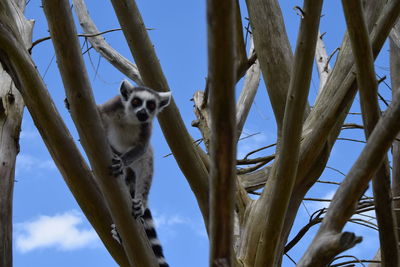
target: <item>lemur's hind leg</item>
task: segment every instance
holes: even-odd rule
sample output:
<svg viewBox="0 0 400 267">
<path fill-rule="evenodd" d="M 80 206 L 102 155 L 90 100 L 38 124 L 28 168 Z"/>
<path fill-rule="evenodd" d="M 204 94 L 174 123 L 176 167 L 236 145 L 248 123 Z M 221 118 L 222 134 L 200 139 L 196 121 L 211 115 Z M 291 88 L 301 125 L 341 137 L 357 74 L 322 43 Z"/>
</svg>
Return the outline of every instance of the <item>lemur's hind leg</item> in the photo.
<svg viewBox="0 0 400 267">
<path fill-rule="evenodd" d="M 115 239 L 120 245 L 122 244 L 122 240 L 116 228 L 116 226 L 113 222 L 113 224 L 111 224 L 111 232 L 113 239 Z"/>
<path fill-rule="evenodd" d="M 140 219 L 142 222 L 143 220 L 142 218 L 145 210 L 143 204 L 142 200 L 140 198 L 136 198 L 135 190 L 136 188 L 136 176 L 135 171 L 131 168 L 127 167 L 125 173 L 125 181 L 127 185 L 128 186 L 132 201 L 132 216 L 136 219 Z"/>
</svg>

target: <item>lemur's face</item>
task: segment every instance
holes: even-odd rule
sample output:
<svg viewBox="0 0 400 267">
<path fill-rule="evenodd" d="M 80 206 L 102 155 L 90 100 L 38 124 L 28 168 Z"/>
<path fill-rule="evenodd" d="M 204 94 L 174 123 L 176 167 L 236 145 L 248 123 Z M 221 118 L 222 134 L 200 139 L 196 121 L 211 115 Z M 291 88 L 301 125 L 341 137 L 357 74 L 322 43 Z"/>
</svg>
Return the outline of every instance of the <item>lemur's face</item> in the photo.
<svg viewBox="0 0 400 267">
<path fill-rule="evenodd" d="M 133 123 L 144 123 L 151 122 L 154 117 L 164 108 L 170 103 L 171 94 L 170 92 L 162 93 L 157 92 L 149 88 L 143 87 L 135 87 L 131 85 L 128 81 L 123 81 L 120 88 L 121 99 L 125 107 L 126 115 Z"/>
</svg>

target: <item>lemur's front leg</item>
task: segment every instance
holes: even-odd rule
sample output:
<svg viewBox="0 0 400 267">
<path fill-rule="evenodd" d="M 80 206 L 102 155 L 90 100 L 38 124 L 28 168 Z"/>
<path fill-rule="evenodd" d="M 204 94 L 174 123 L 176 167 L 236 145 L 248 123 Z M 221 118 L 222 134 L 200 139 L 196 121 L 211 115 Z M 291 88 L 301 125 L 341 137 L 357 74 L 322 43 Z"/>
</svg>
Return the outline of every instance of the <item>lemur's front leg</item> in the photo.
<svg viewBox="0 0 400 267">
<path fill-rule="evenodd" d="M 145 144 L 138 144 L 130 149 L 126 152 L 120 156 L 121 159 L 125 165 L 125 166 L 129 166 L 130 165 L 143 156 L 147 150 L 148 146 L 148 143 L 143 143 Z"/>
<path fill-rule="evenodd" d="M 125 153 L 123 154 L 119 154 L 116 150 L 112 148 L 113 152 L 111 163 L 110 167 L 111 173 L 113 176 L 117 177 L 122 174 L 125 168 L 130 165 L 138 159 L 142 157 L 145 153 L 148 146 L 147 144 L 140 144 L 133 147 Z"/>
<path fill-rule="evenodd" d="M 120 156 L 114 153 L 113 153 L 111 161 L 111 164 L 109 168 L 110 170 L 110 174 L 116 177 L 120 176 L 122 174 L 125 167 L 123 161 Z"/>
</svg>

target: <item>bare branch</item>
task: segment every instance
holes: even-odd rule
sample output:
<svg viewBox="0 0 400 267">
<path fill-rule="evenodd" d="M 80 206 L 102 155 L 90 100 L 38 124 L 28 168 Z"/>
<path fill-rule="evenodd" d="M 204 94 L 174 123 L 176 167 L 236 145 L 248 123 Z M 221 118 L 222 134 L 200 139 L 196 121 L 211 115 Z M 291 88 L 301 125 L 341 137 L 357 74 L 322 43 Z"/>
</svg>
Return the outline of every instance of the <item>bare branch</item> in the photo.
<svg viewBox="0 0 400 267">
<path fill-rule="evenodd" d="M 256 52 L 269 96 L 273 109 L 278 127 L 278 135 L 279 137 L 282 127 L 286 102 L 286 98 L 289 88 L 290 76 L 293 60 L 293 55 L 287 35 L 278 1 L 274 0 L 246 0 L 247 5 L 254 37 L 254 43 Z M 273 34 L 274 38 L 270 38 Z"/>
<path fill-rule="evenodd" d="M 252 215 L 257 219 L 249 220 L 250 223 L 257 222 L 258 225 L 247 224 L 256 234 L 251 234 L 251 240 L 249 244 L 248 235 L 242 238 L 246 241 L 242 243 L 240 254 L 250 265 L 259 266 L 274 266 L 280 244 L 279 240 L 283 226 L 287 208 L 295 181 L 299 156 L 299 152 L 303 122 L 311 78 L 312 69 L 320 18 L 322 7 L 322 1 L 310 1 L 308 0 L 304 2 L 304 17 L 301 22 L 296 48 L 294 63 L 292 70 L 288 96 L 286 101 L 285 116 L 283 122 L 282 138 L 280 150 L 262 195 L 257 201 L 256 206 L 257 214 Z M 256 249 L 249 250 L 248 247 L 250 243 L 256 244 Z M 258 242 L 256 238 L 261 238 L 262 235 L 263 242 Z M 273 210 L 274 216 L 268 216 Z"/>
<path fill-rule="evenodd" d="M 265 161 L 260 162 L 250 167 L 244 168 L 240 168 L 237 170 L 237 174 L 240 175 L 252 172 L 259 169 L 260 168 L 266 164 L 271 160 L 275 158 L 275 156 Z"/>
<path fill-rule="evenodd" d="M 374 62 L 371 45 L 369 39 L 368 32 L 363 13 L 362 4 L 360 0 L 342 0 L 343 7 L 346 19 L 357 71 L 357 82 L 359 89 L 362 114 L 365 133 L 367 141 L 380 117 L 380 110 L 377 95 L 378 85 L 375 77 Z M 373 189 L 375 201 L 377 219 L 379 226 L 379 233 L 382 257 L 383 264 L 386 266 L 399 266 L 399 260 L 397 226 L 395 221 L 391 198 L 389 165 L 386 155 L 383 162 L 373 180 Z"/>
<path fill-rule="evenodd" d="M 9 8 L 5 5 L 7 1 L 0 1 L 0 35 L 0 60 L 7 69 L 21 94 L 28 109 L 50 153 L 72 193 L 90 222 L 111 254 L 121 266 L 128 266 L 128 262 L 124 253 L 120 246 L 115 242 L 110 234 L 110 225 L 112 222 L 109 212 L 95 181 L 92 173 L 75 144 L 67 128 L 61 118 L 36 68 L 21 39 L 13 26 L 14 20 L 10 20 L 5 14 L 10 14 Z"/>
<path fill-rule="evenodd" d="M 16 157 L 19 151 L 19 136 L 22 118 L 24 103 L 20 94 L 16 89 L 9 75 L 0 66 L 0 104 L 2 108 L 0 112 L 0 162 L 1 166 L 0 171 L 0 266 L 12 266 L 12 228 L 13 230 L 12 221 L 13 194 L 15 174 L 15 165 Z"/>
<path fill-rule="evenodd" d="M 325 45 L 323 41 L 322 37 L 324 36 L 319 33 L 318 34 L 317 43 L 316 48 L 315 59 L 319 76 L 319 84 L 318 95 L 325 85 L 326 81 L 328 77 L 331 72 L 331 67 L 328 60 L 329 59 L 326 50 Z"/>
<path fill-rule="evenodd" d="M 114 222 L 123 241 L 122 244 L 131 265 L 142 266 L 157 266 L 156 259 L 151 249 L 144 232 L 140 225 L 131 215 L 131 203 L 128 191 L 122 179 L 116 179 L 109 173 L 109 165 L 111 164 L 112 152 L 105 135 L 91 89 L 90 83 L 86 73 L 81 51 L 68 0 L 61 1 L 43 0 L 43 4 L 56 54 L 58 64 L 64 85 L 70 107 L 71 114 L 78 131 L 82 145 L 86 151 L 87 155 L 111 213 Z"/>
<path fill-rule="evenodd" d="M 347 123 L 342 125 L 342 129 L 364 129 L 364 126 L 362 125 L 357 124 L 353 123 Z"/>
<path fill-rule="evenodd" d="M 172 100 L 170 104 L 158 117 L 162 130 L 180 168 L 187 179 L 197 199 L 206 227 L 208 224 L 209 207 L 208 178 L 208 173 L 199 155 L 185 126 L 175 102 Z M 158 91 L 169 91 L 169 87 L 166 79 L 162 71 L 161 66 L 149 37 L 142 18 L 135 1 L 129 0 L 112 0 L 112 4 L 114 8 L 128 44 L 139 70 L 143 81 L 145 85 Z"/>
<path fill-rule="evenodd" d="M 271 168 L 271 166 L 267 166 L 255 172 L 250 173 L 245 175 L 239 175 L 239 179 L 244 188 L 248 191 L 251 191 L 256 190 L 262 188 L 265 184 L 269 175 Z"/>
<path fill-rule="evenodd" d="M 196 91 L 193 97 L 194 107 L 194 112 L 197 118 L 197 120 L 192 122 L 192 126 L 197 127 L 202 135 L 205 147 L 206 146 L 206 151 L 210 151 L 209 145 L 210 147 L 211 132 L 210 128 L 211 122 L 209 107 L 207 104 L 203 105 L 205 101 L 205 93 L 202 91 Z"/>
<path fill-rule="evenodd" d="M 0 68 L 0 165 L 1 163 L 0 172 L 0 266 L 13 266 L 12 240 L 13 230 L 13 195 L 15 175 L 16 157 L 19 152 L 19 140 L 24 104 L 21 94 L 19 93 L 10 77 L 1 65 Z M 32 37 L 33 23 L 26 20 L 23 15 L 24 5 L 19 6 L 15 5 L 16 1 L 8 1 L 10 7 L 9 11 L 11 16 L 16 24 L 17 28 L 24 40 L 26 46 Z"/>
<path fill-rule="evenodd" d="M 390 74 L 392 90 L 392 94 L 394 95 L 396 91 L 400 91 L 400 78 L 398 74 L 400 71 L 400 46 L 397 46 L 393 40 L 392 33 L 400 34 L 400 24 L 398 21 L 391 33 L 390 44 Z M 400 197 L 400 133 L 393 143 L 392 150 L 392 192 L 394 198 Z M 400 209 L 400 201 L 395 201 L 393 205 L 394 205 L 394 209 Z M 400 223 L 400 214 L 399 210 L 395 212 L 398 224 Z M 398 235 L 400 235 L 400 229 L 398 229 Z"/>
<path fill-rule="evenodd" d="M 235 167 L 236 159 L 236 125 L 235 98 L 236 66 L 235 61 L 236 47 L 240 45 L 237 41 L 237 37 L 235 33 L 235 26 L 238 3 L 234 0 L 223 1 L 215 0 L 207 0 L 208 56 L 208 72 L 209 92 L 211 138 L 210 154 L 212 163 L 210 174 L 210 266 L 232 266 L 234 261 L 233 240 L 234 212 L 235 203 L 236 171 Z M 218 265 L 222 260 L 225 265 Z"/>
<path fill-rule="evenodd" d="M 235 81 L 238 81 L 245 74 L 247 70 L 251 65 L 249 65 L 249 62 L 247 58 L 246 50 L 245 41 L 243 37 L 243 27 L 241 14 L 239 2 L 238 0 L 234 0 L 235 4 L 235 19 L 234 24 L 233 22 L 235 33 L 234 31 L 235 38 L 235 42 L 231 44 L 234 45 L 235 49 Z"/>
<path fill-rule="evenodd" d="M 321 222 L 322 220 L 321 216 L 322 216 L 323 213 L 325 213 L 326 209 L 322 209 L 315 212 L 315 213 L 311 215 L 309 222 L 302 228 L 290 242 L 288 242 L 284 249 L 284 253 L 286 253 L 292 249 L 304 236 L 309 230 L 313 226 Z"/>
<path fill-rule="evenodd" d="M 264 162 L 268 163 L 269 162 L 275 158 L 275 155 L 268 155 L 270 156 L 256 158 L 252 159 L 245 159 L 237 160 L 237 163 L 235 164 L 240 165 L 253 164 L 255 163 Z"/>
<path fill-rule="evenodd" d="M 324 266 L 328 263 L 339 253 L 352 247 L 362 240 L 351 233 L 341 233 L 346 222 L 351 217 L 355 210 L 358 200 L 363 193 L 367 186 L 369 181 L 378 169 L 384 158 L 392 142 L 400 129 L 398 122 L 400 118 L 400 92 L 397 92 L 391 105 L 379 121 L 371 135 L 368 142 L 336 193 L 326 215 L 318 232 L 312 243 L 300 261 L 299 266 Z"/>
<path fill-rule="evenodd" d="M 246 120 L 258 88 L 259 87 L 260 77 L 261 72 L 259 63 L 257 60 L 249 69 L 246 74 L 245 80 L 236 108 L 237 109 L 236 118 L 237 123 L 238 133 L 237 137 L 239 138 L 243 129 Z M 254 53 L 254 47 L 253 40 L 251 37 L 251 42 L 249 54 Z"/>
<path fill-rule="evenodd" d="M 89 41 L 98 53 L 99 53 L 116 68 L 139 85 L 143 85 L 143 82 L 138 71 L 137 66 L 121 55 L 108 44 L 102 36 L 98 35 L 99 31 L 94 23 L 91 19 L 85 4 L 83 0 L 73 0 L 73 5 L 81 26 L 86 34 L 92 35 L 87 37 Z"/>
</svg>

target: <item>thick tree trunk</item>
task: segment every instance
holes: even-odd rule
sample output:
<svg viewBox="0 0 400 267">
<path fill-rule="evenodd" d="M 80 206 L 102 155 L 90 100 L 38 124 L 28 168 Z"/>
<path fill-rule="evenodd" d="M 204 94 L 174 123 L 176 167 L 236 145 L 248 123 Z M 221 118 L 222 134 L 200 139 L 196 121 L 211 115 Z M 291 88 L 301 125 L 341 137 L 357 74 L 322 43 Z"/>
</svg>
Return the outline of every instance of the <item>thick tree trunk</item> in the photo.
<svg viewBox="0 0 400 267">
<path fill-rule="evenodd" d="M 17 90 L 8 74 L 0 67 L 0 267 L 12 267 L 12 213 L 13 193 L 16 157 L 19 151 L 19 136 L 24 104 L 21 96 Z"/>
<path fill-rule="evenodd" d="M 0 267 L 10 267 L 13 265 L 12 254 L 12 233 L 13 193 L 15 174 L 16 157 L 19 151 L 19 138 L 24 105 L 22 97 L 16 88 L 12 80 L 6 71 L 0 65 Z M 15 1 L 10 3 L 12 8 L 11 16 L 16 20 L 18 29 L 24 40 L 25 48 L 30 45 L 32 36 L 33 22 L 25 20 L 23 16 L 23 11 L 25 7 L 25 1 Z"/>
</svg>

